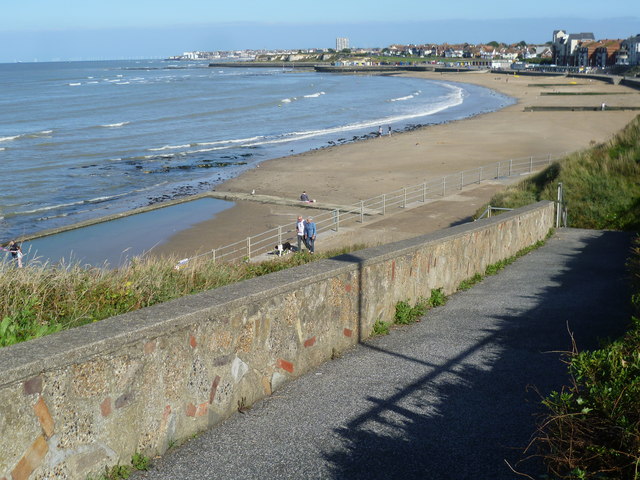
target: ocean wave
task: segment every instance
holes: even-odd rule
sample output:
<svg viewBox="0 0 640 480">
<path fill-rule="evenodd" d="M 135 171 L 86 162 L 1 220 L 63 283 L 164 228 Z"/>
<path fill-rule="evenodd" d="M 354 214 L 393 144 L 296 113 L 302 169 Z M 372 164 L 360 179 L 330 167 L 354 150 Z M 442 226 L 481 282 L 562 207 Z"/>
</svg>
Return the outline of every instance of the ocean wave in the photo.
<svg viewBox="0 0 640 480">
<path fill-rule="evenodd" d="M 74 83 L 69 83 L 68 86 L 79 86 L 83 84 L 79 82 L 78 82 Z"/>
<path fill-rule="evenodd" d="M 415 98 L 413 94 L 411 95 L 409 95 L 402 97 L 391 99 L 390 98 L 390 102 L 403 101 L 409 100 L 413 98 Z"/>
<path fill-rule="evenodd" d="M 183 145 L 166 145 L 162 147 L 154 148 L 149 148 L 148 151 L 161 151 L 174 149 L 187 148 L 192 146 L 192 144 L 185 144 Z"/>
<path fill-rule="evenodd" d="M 0 151 L 3 151 L 7 149 L 4 147 L 0 147 Z"/>
<path fill-rule="evenodd" d="M 26 133 L 10 136 L 4 137 L 0 137 L 0 142 L 3 142 L 17 140 L 23 138 L 38 138 L 51 136 L 54 130 L 45 130 L 41 131 L 32 133 Z"/>
<path fill-rule="evenodd" d="M 117 123 L 100 125 L 101 127 L 108 128 L 117 128 L 121 127 L 130 123 L 131 122 L 126 121 L 125 122 L 121 122 Z"/>
<path fill-rule="evenodd" d="M 295 97 L 291 98 L 286 98 L 281 100 L 282 103 L 292 103 L 290 102 L 295 101 L 298 99 Z"/>
<path fill-rule="evenodd" d="M 255 136 L 253 137 L 237 139 L 230 139 L 211 142 L 200 142 L 191 144 L 192 147 L 197 146 L 207 146 L 225 144 L 238 144 L 250 142 L 263 138 L 263 136 Z"/>
<path fill-rule="evenodd" d="M 304 98 L 316 98 L 326 94 L 322 90 L 321 92 L 313 93 L 315 94 L 304 95 Z"/>
<path fill-rule="evenodd" d="M 24 135 L 16 135 L 14 136 L 0 137 L 0 142 L 11 141 L 15 140 L 23 136 Z"/>
</svg>

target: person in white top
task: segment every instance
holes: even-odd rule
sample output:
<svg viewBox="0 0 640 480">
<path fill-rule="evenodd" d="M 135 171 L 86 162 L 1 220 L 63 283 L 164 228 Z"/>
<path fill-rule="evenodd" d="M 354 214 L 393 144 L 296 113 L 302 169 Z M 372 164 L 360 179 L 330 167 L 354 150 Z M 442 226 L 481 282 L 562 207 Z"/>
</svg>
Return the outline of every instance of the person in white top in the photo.
<svg viewBox="0 0 640 480">
<path fill-rule="evenodd" d="M 303 241 L 305 230 L 305 223 L 302 216 L 298 216 L 296 225 L 297 241 L 297 250 L 298 252 L 302 251 L 301 246 Z"/>
</svg>

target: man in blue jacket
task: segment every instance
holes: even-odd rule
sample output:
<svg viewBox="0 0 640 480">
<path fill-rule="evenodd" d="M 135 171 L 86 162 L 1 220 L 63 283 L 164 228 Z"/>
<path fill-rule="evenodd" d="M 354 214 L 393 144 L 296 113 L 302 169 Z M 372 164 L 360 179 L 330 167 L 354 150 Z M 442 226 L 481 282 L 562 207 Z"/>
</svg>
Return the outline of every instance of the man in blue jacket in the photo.
<svg viewBox="0 0 640 480">
<path fill-rule="evenodd" d="M 314 252 L 314 245 L 316 237 L 316 225 L 311 217 L 308 217 L 304 225 L 305 233 L 305 243 L 310 253 L 313 254 Z"/>
</svg>

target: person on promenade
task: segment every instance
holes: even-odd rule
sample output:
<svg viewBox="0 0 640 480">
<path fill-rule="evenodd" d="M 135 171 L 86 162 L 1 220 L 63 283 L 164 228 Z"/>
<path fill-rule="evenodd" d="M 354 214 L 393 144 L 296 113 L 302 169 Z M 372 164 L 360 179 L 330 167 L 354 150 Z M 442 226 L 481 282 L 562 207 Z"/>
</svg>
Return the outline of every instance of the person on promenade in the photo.
<svg viewBox="0 0 640 480">
<path fill-rule="evenodd" d="M 305 232 L 304 239 L 305 237 L 305 243 L 310 253 L 313 254 L 315 250 L 316 229 L 316 225 L 310 216 L 306 221 L 304 228 Z"/>
<path fill-rule="evenodd" d="M 305 229 L 305 223 L 302 216 L 298 216 L 296 225 L 297 241 L 297 252 L 301 252 L 302 250 L 302 243 L 304 239 Z"/>
<path fill-rule="evenodd" d="M 12 240 L 9 244 L 8 249 L 11 254 L 13 259 L 17 261 L 18 267 L 18 268 L 22 268 L 22 260 L 23 254 L 20 246 L 16 241 Z"/>
</svg>

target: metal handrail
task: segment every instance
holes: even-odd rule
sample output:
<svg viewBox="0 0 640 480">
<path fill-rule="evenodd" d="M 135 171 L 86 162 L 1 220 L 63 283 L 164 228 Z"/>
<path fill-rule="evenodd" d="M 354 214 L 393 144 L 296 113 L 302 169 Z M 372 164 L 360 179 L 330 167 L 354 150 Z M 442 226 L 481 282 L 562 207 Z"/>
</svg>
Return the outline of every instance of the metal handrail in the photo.
<svg viewBox="0 0 640 480">
<path fill-rule="evenodd" d="M 487 209 L 477 218 L 473 221 L 475 221 L 479 220 L 485 217 L 490 218 L 493 211 L 511 211 L 514 209 L 512 208 L 497 207 L 489 205 L 488 205 Z"/>
<path fill-rule="evenodd" d="M 528 174 L 566 156 L 567 152 L 557 154 L 547 154 L 543 156 L 531 156 L 500 161 L 487 165 L 447 175 L 437 179 L 402 188 L 357 202 L 343 211 L 336 209 L 314 216 L 318 234 L 330 230 L 338 231 L 344 224 L 352 221 L 364 223 L 365 211 L 370 215 L 374 212 L 384 216 L 390 209 L 403 208 L 432 199 L 445 197 L 453 191 L 456 192 L 471 184 L 479 184 L 484 181 Z M 243 259 L 248 260 L 273 250 L 273 245 L 295 240 L 294 230 L 289 225 L 276 227 L 239 241 L 181 260 L 180 266 L 192 259 L 211 255 L 215 261 L 223 260 L 228 261 Z M 488 207 L 498 211 L 499 207 Z"/>
</svg>

